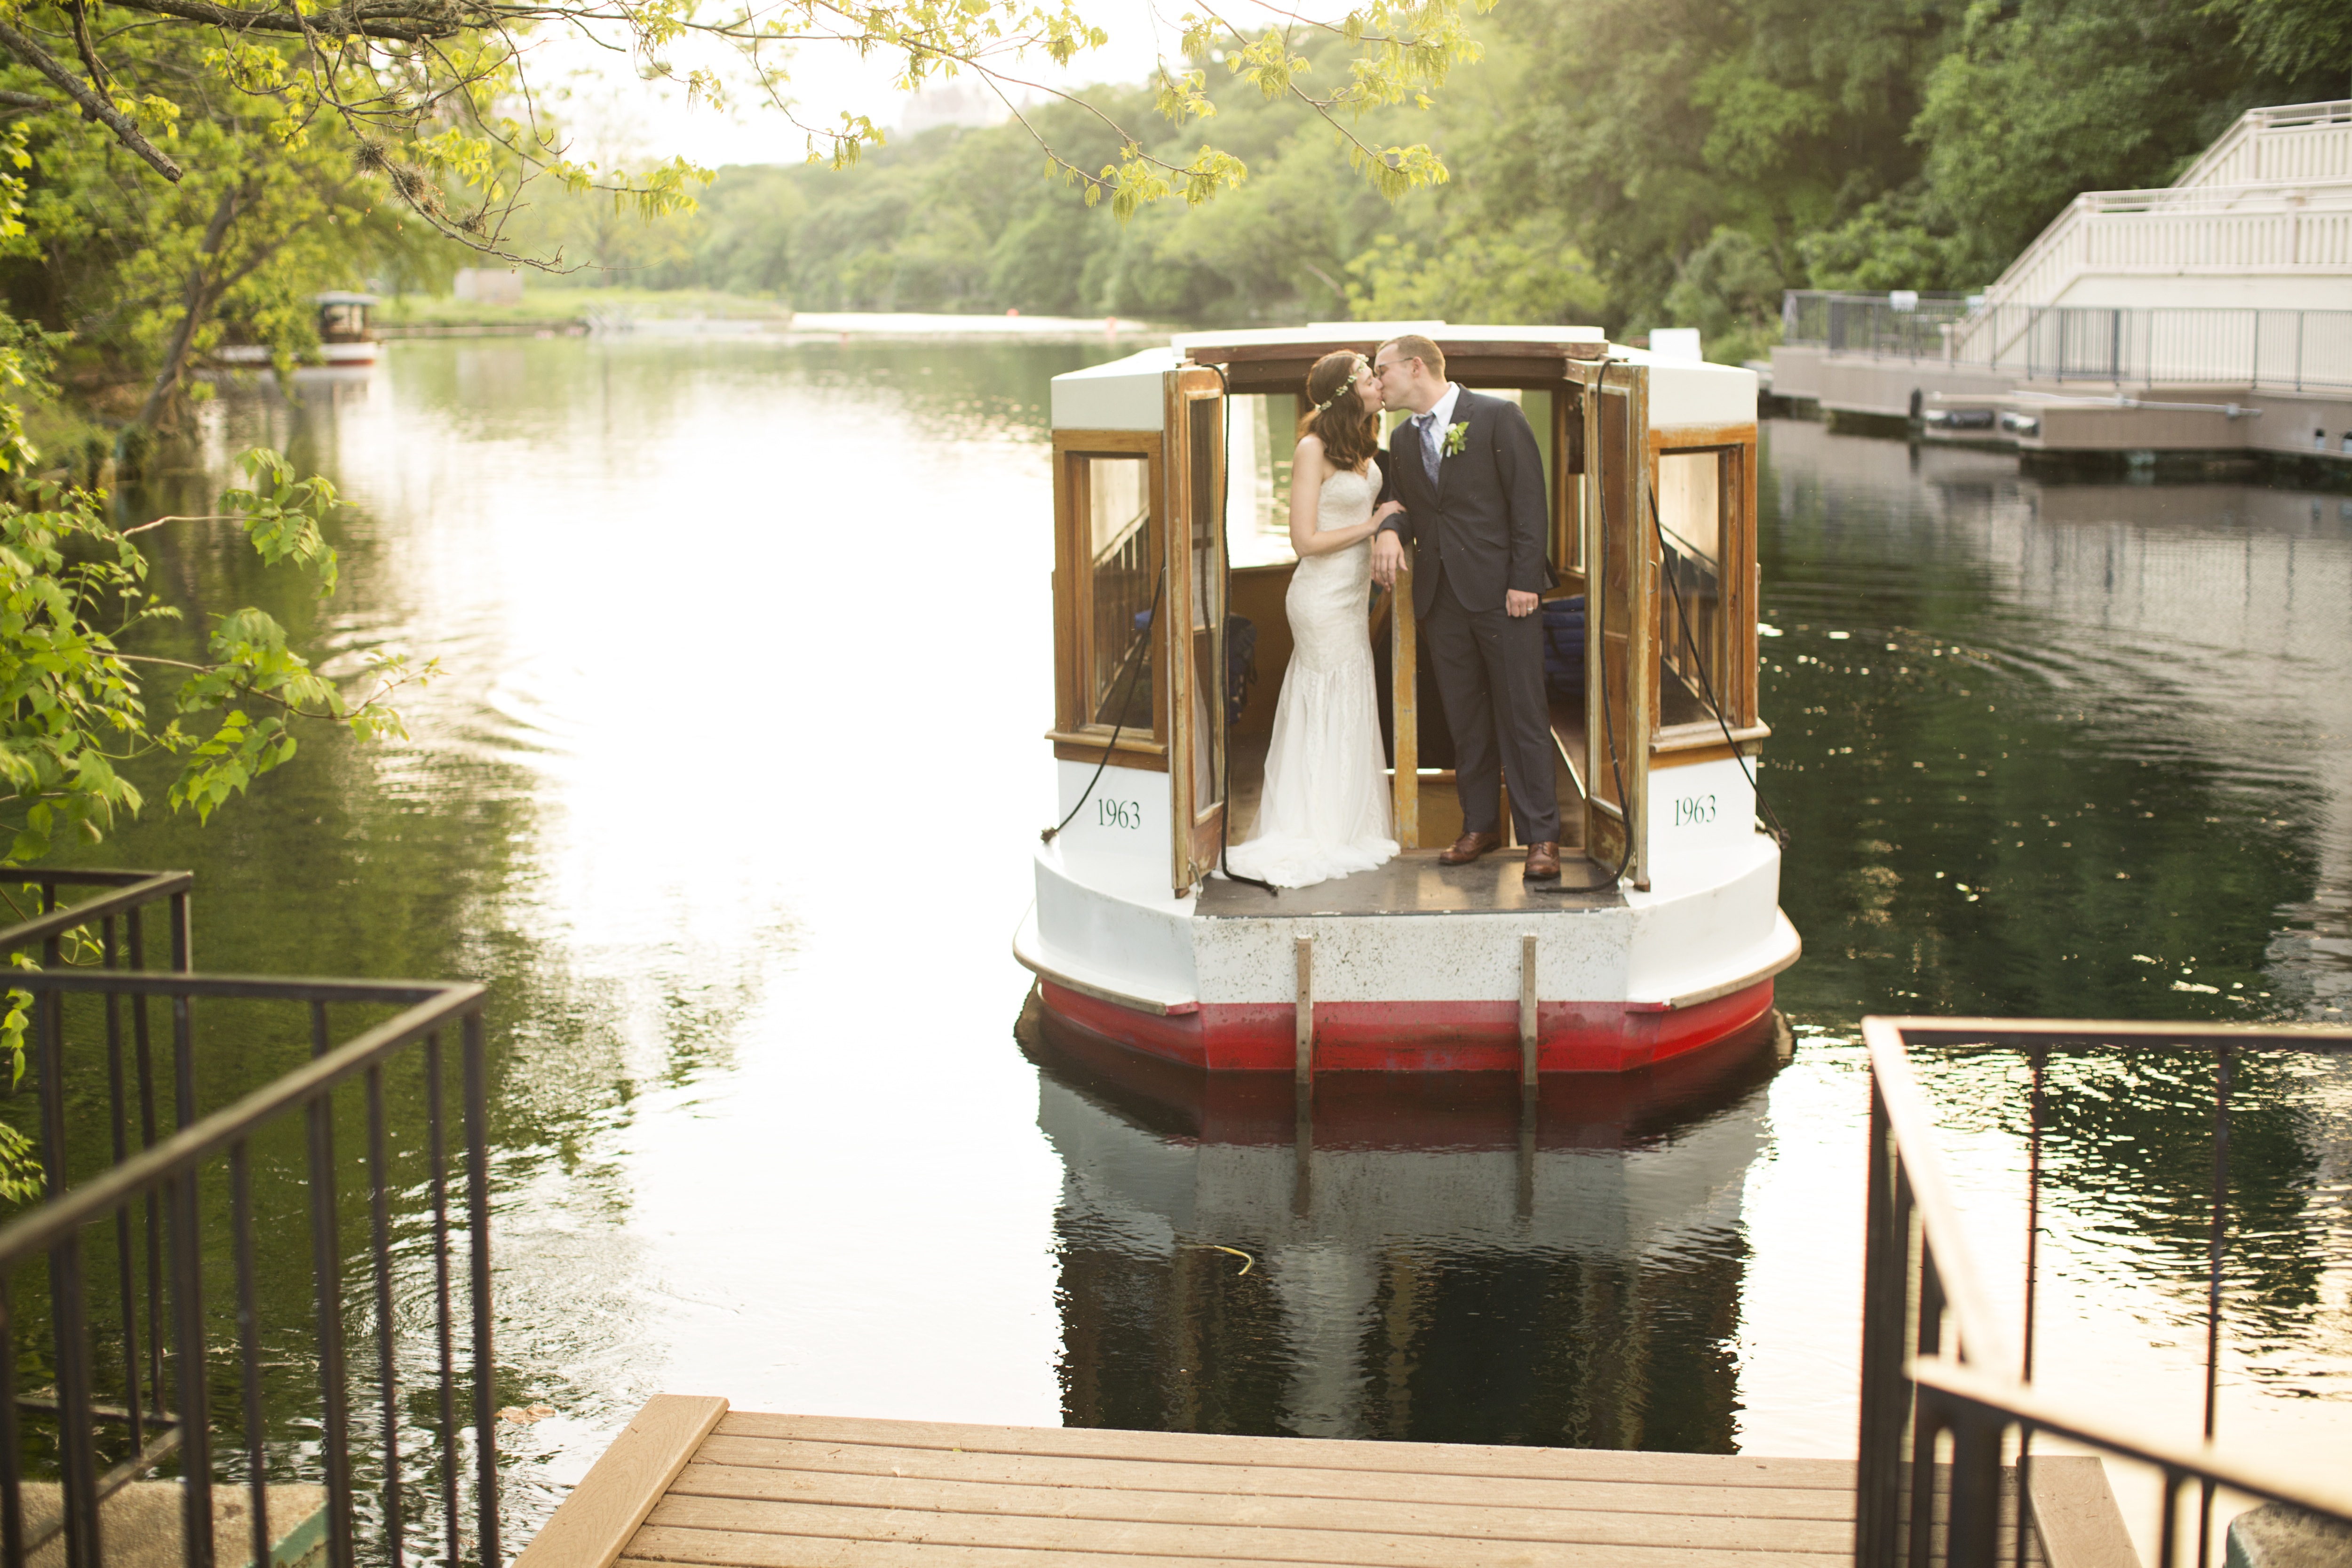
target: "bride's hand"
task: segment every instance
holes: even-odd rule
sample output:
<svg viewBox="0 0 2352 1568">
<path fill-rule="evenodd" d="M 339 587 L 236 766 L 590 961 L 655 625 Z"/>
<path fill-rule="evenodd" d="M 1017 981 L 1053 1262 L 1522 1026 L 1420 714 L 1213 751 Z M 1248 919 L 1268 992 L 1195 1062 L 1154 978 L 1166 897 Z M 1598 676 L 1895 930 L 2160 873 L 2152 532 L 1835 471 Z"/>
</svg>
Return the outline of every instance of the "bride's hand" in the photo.
<svg viewBox="0 0 2352 1568">
<path fill-rule="evenodd" d="M 1406 509 L 1401 500 L 1391 500 L 1382 503 L 1372 515 L 1371 521 L 1376 526 L 1391 516 L 1402 513 Z"/>
</svg>

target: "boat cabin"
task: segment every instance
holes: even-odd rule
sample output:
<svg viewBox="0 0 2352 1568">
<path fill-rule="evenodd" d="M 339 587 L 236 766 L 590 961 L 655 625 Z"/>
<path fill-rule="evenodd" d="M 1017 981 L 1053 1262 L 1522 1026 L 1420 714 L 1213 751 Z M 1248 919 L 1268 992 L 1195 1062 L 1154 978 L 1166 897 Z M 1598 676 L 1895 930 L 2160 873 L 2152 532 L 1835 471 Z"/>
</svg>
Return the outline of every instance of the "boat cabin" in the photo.
<svg viewBox="0 0 2352 1568">
<path fill-rule="evenodd" d="M 319 311 L 318 329 L 321 342 L 354 342 L 371 340 L 369 313 L 380 301 L 376 296 L 349 291 L 326 291 L 314 297 Z"/>
<path fill-rule="evenodd" d="M 370 311 L 382 301 L 374 295 L 348 291 L 325 291 L 316 296 L 320 357 L 328 365 L 351 367 L 373 363 L 379 353 L 379 335 L 371 328 Z"/>
<path fill-rule="evenodd" d="M 1545 611 L 1565 856 L 1585 860 L 1584 888 L 1619 868 L 1636 889 L 1720 839 L 1751 833 L 1755 806 L 1747 758 L 1769 733 L 1757 710 L 1755 375 L 1732 366 L 1666 362 L 1606 342 L 1597 329 L 1348 325 L 1202 334 L 1055 379 L 1053 395 L 1057 693 L 1052 735 L 1068 811 L 1099 764 L 1104 774 L 1066 833 L 1072 846 L 1160 864 L 1171 894 L 1192 892 L 1249 827 L 1289 641 L 1283 600 L 1296 562 L 1286 536 L 1289 466 L 1307 367 L 1335 348 L 1372 353 L 1389 335 L 1419 331 L 1439 342 L 1452 381 L 1518 402 L 1545 448 L 1556 586 Z M 1447 844 L 1460 832 L 1447 733 L 1403 582 L 1366 607 L 1378 662 L 1398 841 L 1408 850 Z"/>
</svg>

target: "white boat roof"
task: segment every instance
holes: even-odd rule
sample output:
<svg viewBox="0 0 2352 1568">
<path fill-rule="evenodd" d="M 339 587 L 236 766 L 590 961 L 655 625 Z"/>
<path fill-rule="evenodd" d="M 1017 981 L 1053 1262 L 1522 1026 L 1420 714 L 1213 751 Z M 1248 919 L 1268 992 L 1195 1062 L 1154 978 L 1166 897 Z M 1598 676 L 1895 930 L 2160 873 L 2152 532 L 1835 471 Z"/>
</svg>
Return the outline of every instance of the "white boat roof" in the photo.
<svg viewBox="0 0 2352 1568">
<path fill-rule="evenodd" d="M 1601 345 L 1607 358 L 1650 367 L 1650 426 L 1653 430 L 1715 428 L 1755 424 L 1759 377 L 1744 367 L 1658 357 L 1646 350 L 1609 342 L 1599 328 L 1466 325 L 1423 321 L 1419 322 L 1319 322 L 1299 327 L 1195 332 L 1177 335 L 1171 343 L 1053 378 L 1050 414 L 1053 428 L 1152 431 L 1163 428 L 1166 414 L 1163 376 L 1202 351 L 1259 350 L 1381 341 L 1413 331 L 1447 344 L 1492 343 L 1532 347 L 1582 345 L 1581 357 L 1597 357 L 1591 345 Z"/>
<path fill-rule="evenodd" d="M 1188 355 L 1204 347 L 1255 348 L 1316 345 L 1331 342 L 1380 342 L 1413 332 L 1444 342 L 1486 342 L 1532 345 L 1605 343 L 1607 335 L 1599 327 L 1551 325 L 1538 326 L 1458 325 L 1439 321 L 1313 321 L 1303 327 L 1213 331 L 1179 334 L 1171 339 L 1172 347 Z"/>
</svg>

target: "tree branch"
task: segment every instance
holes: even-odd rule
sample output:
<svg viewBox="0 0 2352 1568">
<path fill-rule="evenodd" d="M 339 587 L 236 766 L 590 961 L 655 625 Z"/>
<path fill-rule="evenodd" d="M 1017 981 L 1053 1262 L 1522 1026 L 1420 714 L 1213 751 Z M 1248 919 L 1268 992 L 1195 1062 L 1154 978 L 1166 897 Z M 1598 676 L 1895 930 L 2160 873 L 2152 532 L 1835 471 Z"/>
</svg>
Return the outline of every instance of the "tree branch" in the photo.
<svg viewBox="0 0 2352 1568">
<path fill-rule="evenodd" d="M 111 86 L 108 74 L 99 59 L 88 27 L 85 0 L 69 0 L 77 49 L 89 74 L 92 89 L 100 93 L 110 92 Z"/>
<path fill-rule="evenodd" d="M 238 32 L 252 30 L 302 35 L 308 26 L 332 37 L 355 34 L 411 43 L 454 37 L 470 27 L 488 26 L 493 11 L 527 13 L 534 7 L 462 5 L 447 0 L 359 0 L 343 6 L 322 9 L 306 17 L 289 7 L 257 9 L 215 4 L 208 0 L 116 0 L 126 8 L 174 16 Z"/>
<path fill-rule="evenodd" d="M 83 84 L 66 67 L 27 36 L 0 21 L 0 46 L 39 71 L 73 100 L 86 117 L 107 126 L 121 142 L 166 178 L 176 183 L 183 177 L 180 166 L 153 145 L 132 121 Z"/>
</svg>

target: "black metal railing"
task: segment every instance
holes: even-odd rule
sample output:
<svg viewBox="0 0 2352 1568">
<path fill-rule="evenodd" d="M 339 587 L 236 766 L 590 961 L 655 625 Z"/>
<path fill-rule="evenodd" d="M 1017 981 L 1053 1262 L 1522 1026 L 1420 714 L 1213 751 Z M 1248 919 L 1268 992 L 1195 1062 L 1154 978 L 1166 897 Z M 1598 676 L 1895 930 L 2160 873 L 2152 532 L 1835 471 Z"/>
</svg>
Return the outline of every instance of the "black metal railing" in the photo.
<svg viewBox="0 0 2352 1568">
<path fill-rule="evenodd" d="M 1795 289 L 1783 291 L 1783 342 L 1791 344 L 1817 344 L 1834 353 L 1914 359 L 1943 358 L 1948 352 L 1945 328 L 1969 316 L 1973 297 L 1955 293 L 1922 292 L 1870 294 Z"/>
<path fill-rule="evenodd" d="M 15 878 L 40 888 L 42 913 L 0 933 L 0 953 L 38 946 L 43 963 L 0 978 L 30 999 L 28 1053 L 42 1201 L 0 1229 L 0 1560 L 16 1565 L 60 1538 L 67 1568 L 108 1562 L 107 1534 L 175 1510 L 183 1563 L 211 1568 L 218 1533 L 228 1563 L 269 1563 L 315 1536 L 329 1564 L 499 1562 L 488 1245 L 488 1082 L 478 984 L 232 976 L 192 973 L 188 873 L 39 873 Z M 147 963 L 156 903 L 168 904 L 164 963 Z M 56 907 L 59 886 L 106 889 L 72 908 Z"/>
<path fill-rule="evenodd" d="M 1787 289 L 1783 302 L 1783 343 L 1819 347 L 1838 355 L 1938 362 L 1952 369 L 2038 382 L 2085 382 L 2117 385 L 2242 385 L 2257 390 L 2340 390 L 2352 386 L 2352 311 L 2221 307 L 2119 307 L 1984 301 L 1982 295 L 1858 294 Z"/>
<path fill-rule="evenodd" d="M 2352 1030 L 2295 1030 L 2111 1023 L 1872 1017 L 1864 1021 L 1872 1080 L 1855 1560 L 1862 1568 L 1926 1568 L 1933 1561 L 1961 1568 L 1995 1568 L 2004 1539 L 2013 1542 L 2020 1568 L 2027 1562 L 2032 1439 L 2040 1432 L 2155 1468 L 2162 1478 L 2156 1568 L 2175 1568 L 2191 1534 L 2200 1568 L 2210 1561 L 2215 1489 L 2223 1487 L 2352 1524 L 2352 1491 L 2340 1468 L 2297 1473 L 2217 1439 L 2215 1419 L 2227 1251 L 2232 1078 L 2237 1063 L 2252 1053 L 2352 1053 Z M 2214 1058 L 2213 1175 L 2207 1258 L 2203 1433 L 2194 1441 L 2168 1439 L 2049 1397 L 2033 1386 L 2034 1331 L 2048 1063 L 2053 1053 L 2158 1049 L 2207 1050 Z M 2022 1337 L 2013 1342 L 1990 1301 L 1983 1272 L 1972 1263 L 1952 1190 L 1937 1152 L 1934 1117 L 1906 1048 L 1924 1044 L 2019 1050 L 2030 1062 Z M 2183 1523 L 2183 1490 L 2193 1486 L 2199 1498 L 2193 1523 Z M 2012 1464 L 2021 1485 L 2003 1485 Z"/>
</svg>

